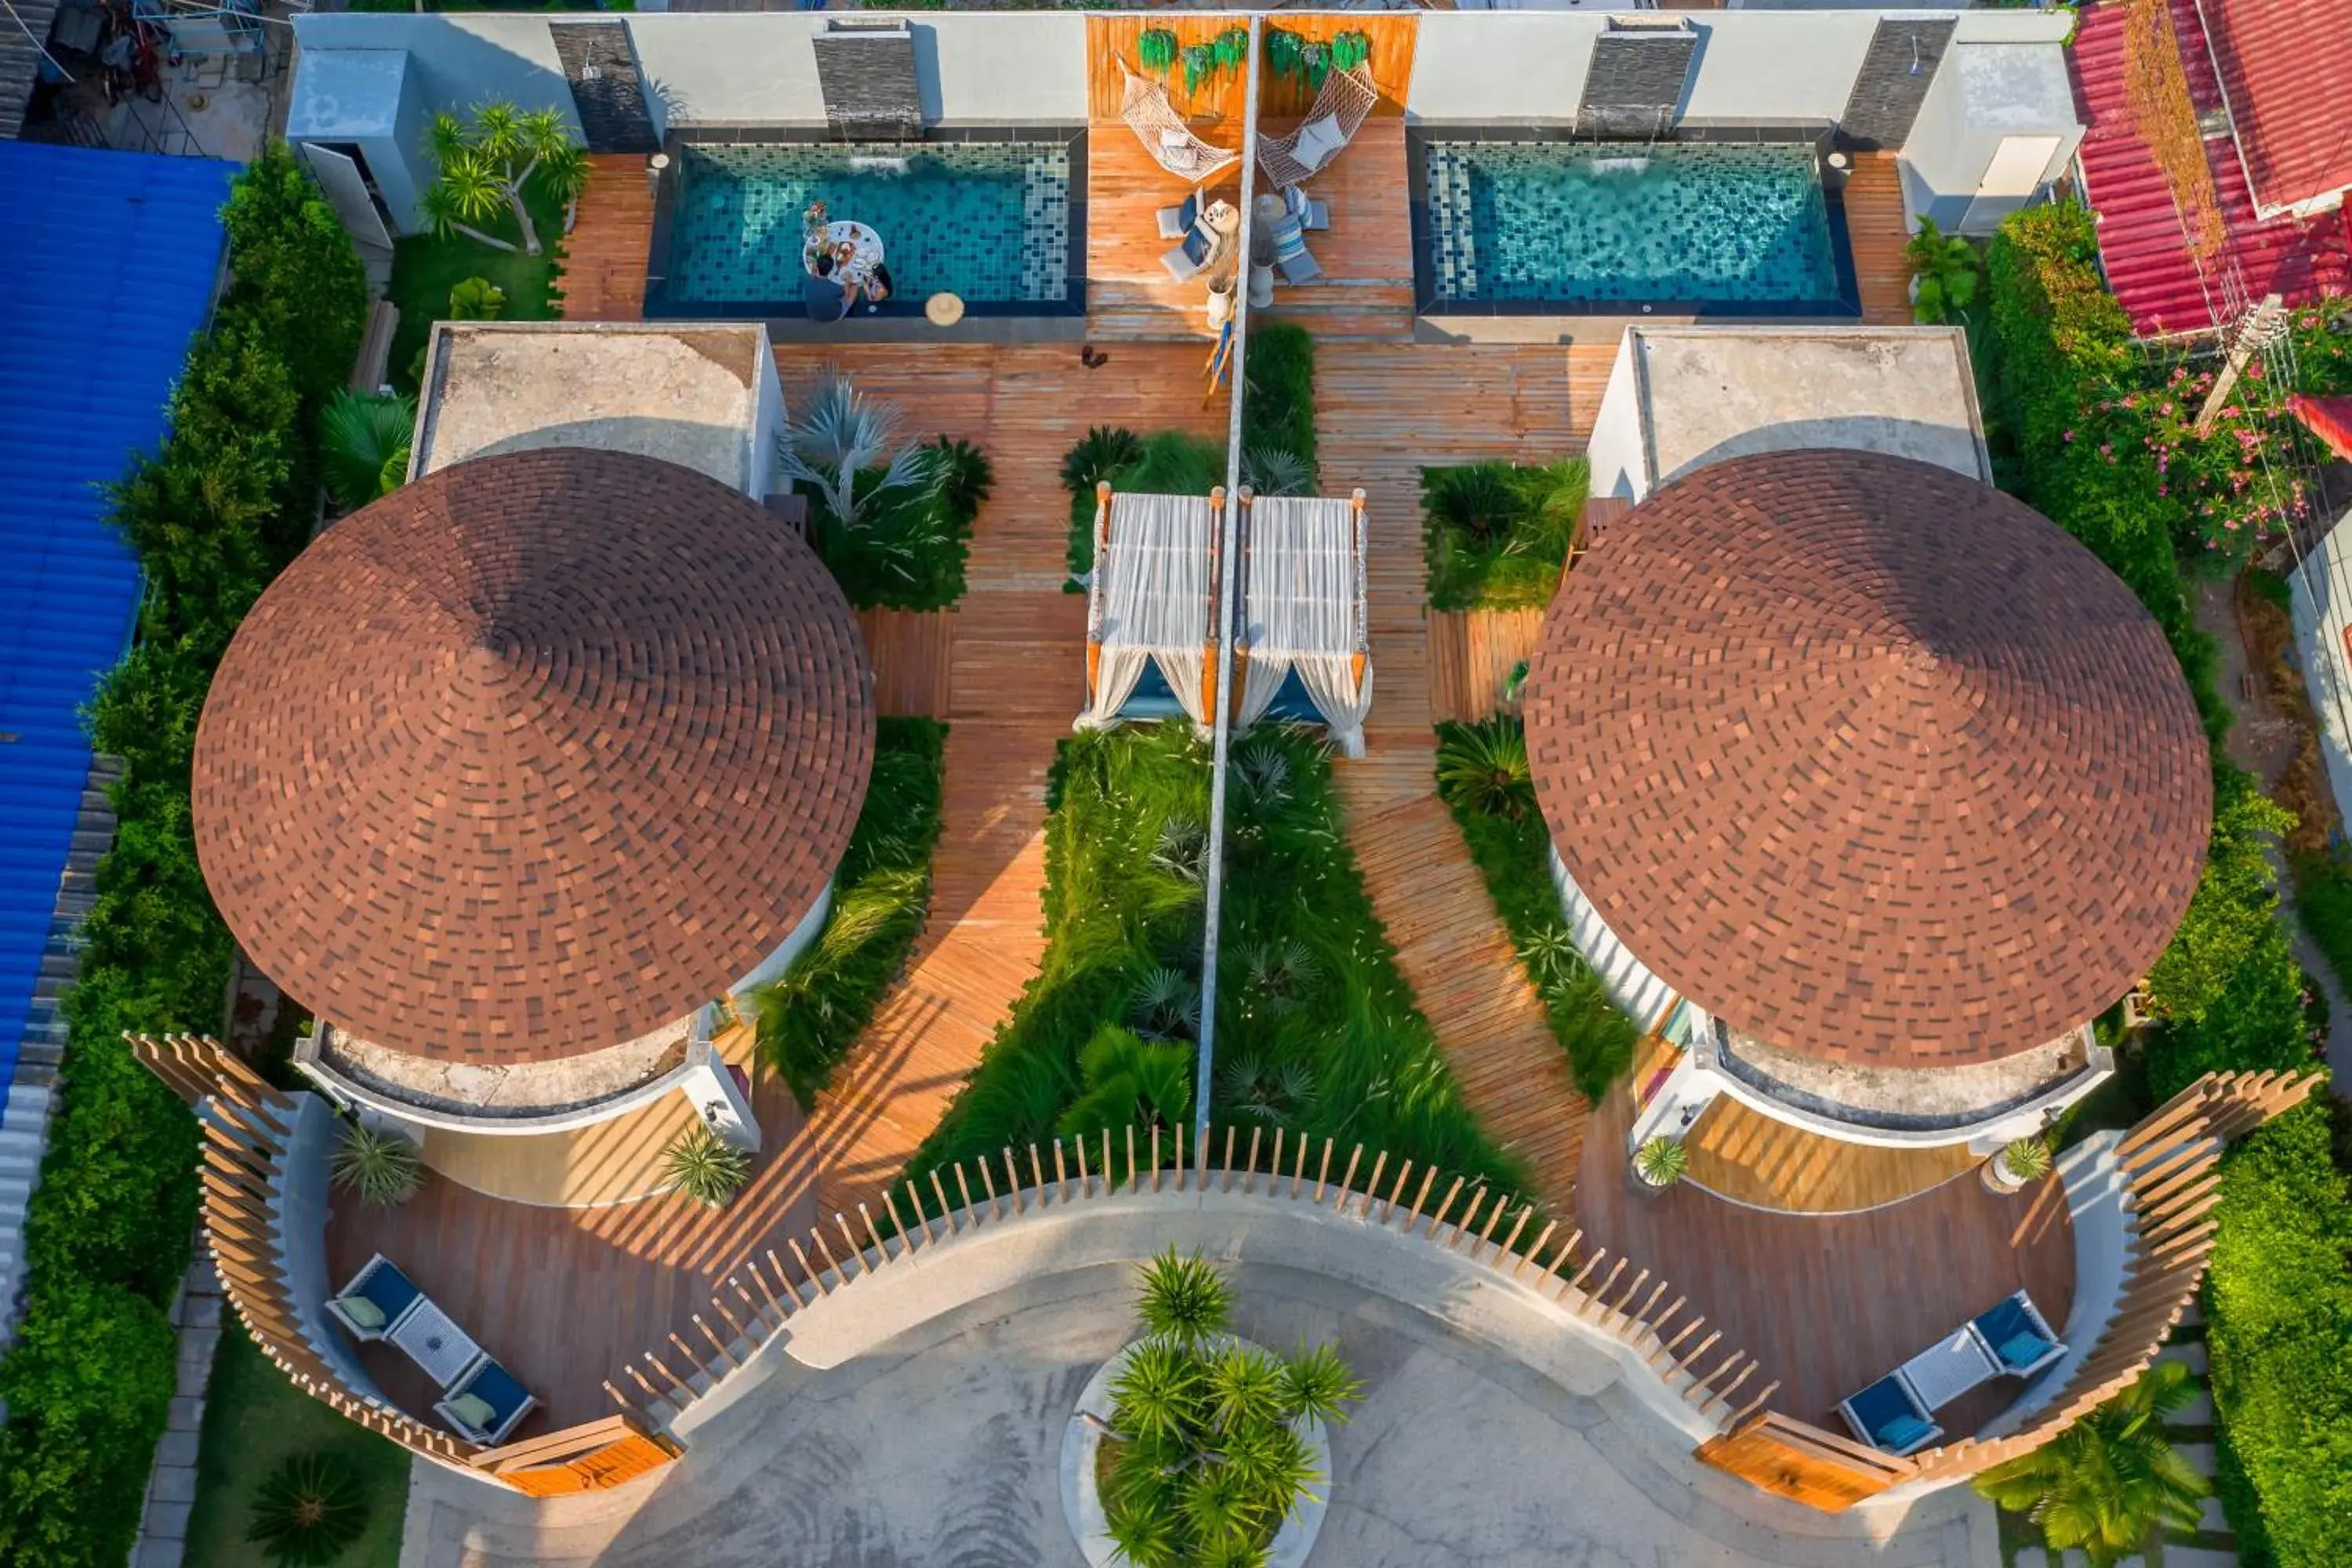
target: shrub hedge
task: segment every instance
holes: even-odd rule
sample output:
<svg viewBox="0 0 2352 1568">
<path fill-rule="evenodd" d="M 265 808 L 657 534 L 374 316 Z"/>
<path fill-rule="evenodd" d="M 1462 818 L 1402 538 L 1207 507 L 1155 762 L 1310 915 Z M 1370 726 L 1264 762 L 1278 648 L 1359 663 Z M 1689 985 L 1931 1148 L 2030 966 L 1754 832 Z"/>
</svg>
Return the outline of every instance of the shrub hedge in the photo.
<svg viewBox="0 0 2352 1568">
<path fill-rule="evenodd" d="M 2150 1092 L 2161 1099 L 2205 1071 L 2307 1066 L 2314 1051 L 2303 977 L 2279 921 L 2276 878 L 2264 851 L 2294 821 L 2219 752 L 2230 719 L 2213 687 L 2213 648 L 2194 626 L 2176 542 L 2203 541 L 2208 519 L 2192 486 L 2179 483 L 2162 440 L 2116 439 L 2146 409 L 2124 401 L 2145 390 L 2125 317 L 2099 279 L 2093 220 L 2080 206 L 2059 203 L 2008 219 L 1989 249 L 1990 322 L 1979 367 L 1981 392 L 2013 446 L 2002 454 L 2001 479 L 2096 553 L 2147 603 L 2179 658 L 2215 744 L 2215 821 L 2206 869 L 2179 931 L 2147 978 L 2159 1025 L 2147 1050 Z M 2267 1550 L 2290 1568 L 2352 1562 L 2352 1204 L 2329 1155 L 2324 1111 L 2307 1107 L 2252 1134 L 2228 1158 L 2206 1297 L 2225 1509 L 2251 1563 Z"/>
<path fill-rule="evenodd" d="M 810 503 L 810 538 L 854 606 L 935 611 L 954 606 L 965 591 L 970 541 L 978 512 L 992 489 L 993 468 L 982 450 L 963 440 L 939 436 L 922 446 L 922 478 L 914 485 L 880 489 L 881 469 L 865 470 L 854 481 L 862 512 L 856 528 L 843 528 L 819 487 L 803 481 L 796 489 Z"/>
<path fill-rule="evenodd" d="M 133 1061 L 120 1037 L 124 1029 L 210 1032 L 219 1027 L 234 943 L 212 907 L 194 858 L 188 784 L 194 726 L 214 666 L 252 600 L 306 540 L 315 508 L 316 411 L 349 374 L 367 308 L 364 275 L 339 222 L 284 147 L 273 146 L 238 178 L 225 213 L 233 277 L 208 331 L 195 342 L 170 406 L 170 434 L 155 457 L 137 460 L 112 495 L 116 520 L 140 555 L 150 583 L 135 649 L 105 679 L 88 712 L 95 745 L 123 759 L 115 845 L 100 865 L 80 974 L 65 1005 L 69 1034 L 48 1151 L 26 1226 L 28 1286 L 22 1335 L 0 1367 L 9 1421 L 0 1435 L 0 1561 L 63 1568 L 119 1568 L 133 1544 L 149 1465 L 173 1392 L 176 1355 L 165 1311 L 185 1268 L 196 1200 L 194 1121 L 160 1082 Z"/>
<path fill-rule="evenodd" d="M 1312 335 L 1297 323 L 1274 322 L 1255 329 L 1250 336 L 1246 363 L 1246 394 L 1243 408 L 1243 446 L 1245 455 L 1281 451 L 1297 459 L 1307 471 L 1311 494 L 1318 471 L 1314 405 L 1314 354 Z"/>
<path fill-rule="evenodd" d="M 1423 469 L 1423 531 L 1429 605 L 1442 610 L 1541 607 L 1549 602 L 1560 576 L 1590 481 L 1587 460 L 1576 457 L 1540 466 L 1492 461 Z"/>
<path fill-rule="evenodd" d="M 835 878 L 834 903 L 824 931 L 781 981 L 761 988 L 751 1000 L 762 1050 L 807 1112 L 870 1018 L 885 990 L 899 973 L 924 920 L 930 886 L 930 858 L 940 824 L 945 725 L 929 719 L 887 717 L 879 720 L 876 757 L 865 804 Z"/>
</svg>

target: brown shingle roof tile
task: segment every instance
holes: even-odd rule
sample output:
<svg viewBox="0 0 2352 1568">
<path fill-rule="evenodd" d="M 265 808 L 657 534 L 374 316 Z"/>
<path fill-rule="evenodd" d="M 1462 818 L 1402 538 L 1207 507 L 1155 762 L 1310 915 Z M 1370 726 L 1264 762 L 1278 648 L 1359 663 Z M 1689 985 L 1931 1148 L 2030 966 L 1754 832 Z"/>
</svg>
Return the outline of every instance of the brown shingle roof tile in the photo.
<svg viewBox="0 0 2352 1568">
<path fill-rule="evenodd" d="M 2200 716 L 2161 632 L 2129 591 L 2084 549 L 2021 502 L 1941 468 L 1875 454 L 1808 449 L 1726 460 L 1662 489 L 1603 536 L 1570 575 L 1549 610 L 1525 704 L 1538 794 L 1559 854 L 1611 929 L 1642 962 L 1683 994 L 1763 1042 L 1822 1058 L 1890 1066 L 1989 1061 L 2049 1041 L 2115 1003 L 2164 949 L 2195 888 L 2210 824 L 2212 782 Z"/>
<path fill-rule="evenodd" d="M 871 765 L 875 729 L 871 669 L 847 603 L 809 548 L 739 492 L 689 469 L 632 455 L 563 448 L 482 458 L 416 481 L 344 520 L 311 544 L 254 605 L 218 669 L 199 725 L 194 768 L 194 826 L 201 865 L 221 912 L 256 963 L 307 1006 L 366 1039 L 420 1056 L 485 1063 L 566 1057 L 617 1044 L 674 1021 L 751 971 L 813 907 L 848 842 Z"/>
</svg>

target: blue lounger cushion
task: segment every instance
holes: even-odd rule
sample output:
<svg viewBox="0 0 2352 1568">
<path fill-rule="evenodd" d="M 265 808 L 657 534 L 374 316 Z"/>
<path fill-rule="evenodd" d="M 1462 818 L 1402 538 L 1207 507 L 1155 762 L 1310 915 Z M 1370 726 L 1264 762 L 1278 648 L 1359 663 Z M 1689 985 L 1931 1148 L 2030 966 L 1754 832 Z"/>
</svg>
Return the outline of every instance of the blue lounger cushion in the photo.
<svg viewBox="0 0 2352 1568">
<path fill-rule="evenodd" d="M 2010 1368 L 2021 1369 L 2032 1366 L 2040 1361 L 2053 1347 L 2037 1334 L 2029 1331 L 2020 1333 L 2000 1343 L 1997 1351 L 1998 1358 Z"/>
<path fill-rule="evenodd" d="M 1181 247 L 1188 260 L 1197 265 L 1204 262 L 1211 252 L 1212 245 L 1211 237 L 1202 227 L 1195 226 L 1187 232 Z"/>
<path fill-rule="evenodd" d="M 499 1422 L 527 1403 L 530 1397 L 521 1385 L 496 1362 L 486 1358 L 463 1384 L 464 1391 L 488 1403 Z"/>
<path fill-rule="evenodd" d="M 345 1292 L 346 1296 L 357 1296 L 369 1301 L 383 1313 L 386 1323 L 396 1323 L 411 1303 L 423 1292 L 393 1264 L 383 1260 L 364 1272 L 362 1279 L 354 1282 L 356 1288 Z"/>
<path fill-rule="evenodd" d="M 1898 1452 L 1909 1447 L 1930 1433 L 1932 1428 L 1929 1423 L 1908 1413 L 1896 1417 L 1874 1431 L 1874 1436 L 1880 1446 Z"/>
<path fill-rule="evenodd" d="M 2008 1373 L 2021 1376 L 2055 1357 L 2063 1349 L 2063 1343 L 2057 1340 L 2022 1290 L 2011 1295 L 1971 1321 L 1970 1327 Z"/>
</svg>

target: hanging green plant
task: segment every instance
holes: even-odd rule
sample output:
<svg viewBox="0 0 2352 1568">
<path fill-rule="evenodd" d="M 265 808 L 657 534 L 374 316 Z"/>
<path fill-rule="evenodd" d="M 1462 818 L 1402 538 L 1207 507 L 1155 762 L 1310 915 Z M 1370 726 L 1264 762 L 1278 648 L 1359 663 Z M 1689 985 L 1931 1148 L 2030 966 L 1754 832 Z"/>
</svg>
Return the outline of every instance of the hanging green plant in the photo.
<svg viewBox="0 0 2352 1568">
<path fill-rule="evenodd" d="M 1329 71 L 1331 61 L 1331 51 L 1328 45 L 1318 42 L 1306 42 L 1301 47 L 1301 61 L 1309 88 L 1318 91 Z"/>
<path fill-rule="evenodd" d="M 1239 68 L 1246 59 L 1249 37 L 1246 28 L 1232 27 L 1219 35 L 1213 44 L 1215 61 L 1221 71 Z"/>
<path fill-rule="evenodd" d="M 1181 54 L 1185 80 L 1185 89 L 1188 93 L 1196 92 L 1205 79 L 1211 75 L 1215 67 L 1215 53 L 1210 44 L 1195 44 L 1184 47 Z"/>
<path fill-rule="evenodd" d="M 1138 38 L 1137 52 L 1139 67 L 1145 75 L 1165 75 L 1176 62 L 1178 46 L 1175 33 L 1163 27 L 1145 30 Z"/>
<path fill-rule="evenodd" d="M 1370 39 L 1367 34 L 1360 30 L 1349 30 L 1339 34 L 1332 41 L 1329 53 L 1331 68 L 1343 71 L 1350 70 L 1367 62 L 1370 53 Z"/>
<path fill-rule="evenodd" d="M 1268 31 L 1266 41 L 1266 60 L 1268 68 L 1277 79 L 1291 79 L 1301 73 L 1303 40 L 1294 32 L 1277 27 Z"/>
</svg>

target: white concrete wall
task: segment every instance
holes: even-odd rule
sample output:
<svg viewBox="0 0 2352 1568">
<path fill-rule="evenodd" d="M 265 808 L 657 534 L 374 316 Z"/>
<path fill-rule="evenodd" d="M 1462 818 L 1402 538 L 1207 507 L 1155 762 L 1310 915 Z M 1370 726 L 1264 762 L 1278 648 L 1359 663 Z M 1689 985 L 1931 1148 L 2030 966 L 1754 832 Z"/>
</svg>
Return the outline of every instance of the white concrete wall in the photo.
<svg viewBox="0 0 2352 1568">
<path fill-rule="evenodd" d="M 1622 333 L 1615 360 L 1594 417 L 1587 450 L 1591 496 L 1635 500 L 1645 500 L 1649 486 L 1631 330 Z"/>
<path fill-rule="evenodd" d="M 1927 216 L 1948 231 L 1988 233 L 2027 198 L 1977 199 L 1985 174 L 2007 136 L 2056 137 L 2056 145 L 2043 163 L 2041 178 L 2046 183 L 2063 174 L 2080 141 L 2063 48 L 2055 45 L 1980 42 L 1957 46 L 1949 52 L 1901 154 L 1907 205 L 1913 216 Z"/>
<path fill-rule="evenodd" d="M 627 22 L 658 129 L 690 123 L 816 126 L 825 121 L 811 37 L 824 24 L 822 14 L 787 13 L 635 14 Z M 925 114 L 935 121 L 963 124 L 1077 122 L 1086 119 L 1085 16 L 1075 13 L 947 13 L 919 14 L 911 19 Z M 407 49 L 413 56 L 430 110 L 460 109 L 493 99 L 509 99 L 524 107 L 554 106 L 578 125 L 548 25 L 562 15 L 337 13 L 298 16 L 296 27 L 304 49 Z"/>
<path fill-rule="evenodd" d="M 2352 802 L 2352 659 L 2347 659 L 2347 631 L 2352 631 L 2352 510 L 2336 522 L 2299 569 L 2288 574 L 2299 659 L 2318 723 L 2322 754 L 2330 787 L 2336 802 Z"/>
<path fill-rule="evenodd" d="M 1433 12 L 1423 16 L 1407 107 L 1412 118 L 1433 122 L 1572 121 L 1581 95 L 1595 37 L 1608 26 L 1603 11 Z M 1689 15 L 1701 40 L 1682 114 L 1687 119 L 1800 122 L 1834 120 L 1841 116 L 1881 15 L 1932 16 L 1956 13 L 1842 8 L 1702 12 Z M 2072 21 L 2066 15 L 2001 10 L 1958 11 L 1954 42 L 2063 42 Z"/>
</svg>

